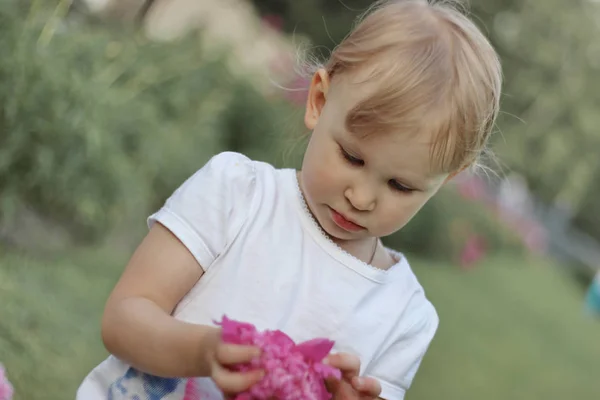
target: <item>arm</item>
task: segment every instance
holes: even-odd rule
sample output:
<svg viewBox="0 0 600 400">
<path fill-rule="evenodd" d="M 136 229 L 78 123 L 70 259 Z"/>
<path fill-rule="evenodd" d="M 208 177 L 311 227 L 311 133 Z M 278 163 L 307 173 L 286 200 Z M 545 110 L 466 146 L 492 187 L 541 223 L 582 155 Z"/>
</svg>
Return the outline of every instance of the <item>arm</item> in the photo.
<svg viewBox="0 0 600 400">
<path fill-rule="evenodd" d="M 140 370 L 154 375 L 167 377 L 206 376 L 210 373 L 207 358 L 207 350 L 214 347 L 219 340 L 219 330 L 213 327 L 191 324 L 179 321 L 169 316 L 182 298 L 202 276 L 203 269 L 185 247 L 170 231 L 160 224 L 155 224 L 135 252 L 107 302 L 102 321 L 102 337 L 107 350 L 119 358 Z"/>
<path fill-rule="evenodd" d="M 106 347 L 111 353 L 139 370 L 157 376 L 168 377 L 209 376 L 225 394 L 234 394 L 245 390 L 263 377 L 263 371 L 235 372 L 229 369 L 228 365 L 247 362 L 259 355 L 259 349 L 254 347 L 228 344 L 221 342 L 220 329 L 178 321 L 170 315 L 181 299 L 202 276 L 203 270 L 196 260 L 169 230 L 157 222 L 134 254 L 125 271 L 108 300 L 102 323 L 102 336 Z"/>
<path fill-rule="evenodd" d="M 236 234 L 246 219 L 250 202 L 254 195 L 255 169 L 251 161 L 238 153 L 221 153 L 215 156 L 181 185 L 166 201 L 163 207 L 148 219 L 151 229 L 134 254 L 107 302 L 102 323 L 102 335 L 106 348 L 114 355 L 137 369 L 154 375 L 166 377 L 210 376 L 216 381 L 223 380 L 221 387 L 229 386 L 223 377 L 231 378 L 220 365 L 246 361 L 249 354 L 248 349 L 232 348 L 220 342 L 220 329 L 178 321 L 170 315 L 181 300 L 201 278 L 203 273 Z"/>
</svg>

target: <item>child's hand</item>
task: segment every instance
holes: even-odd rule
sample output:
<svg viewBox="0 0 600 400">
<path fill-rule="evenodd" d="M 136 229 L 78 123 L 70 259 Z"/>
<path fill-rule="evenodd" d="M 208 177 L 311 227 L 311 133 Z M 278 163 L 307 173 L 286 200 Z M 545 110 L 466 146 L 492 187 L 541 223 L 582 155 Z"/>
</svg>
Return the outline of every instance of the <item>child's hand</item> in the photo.
<svg viewBox="0 0 600 400">
<path fill-rule="evenodd" d="M 342 376 L 341 380 L 332 379 L 327 381 L 327 386 L 329 390 L 333 395 L 333 400 L 368 400 L 377 399 L 381 392 L 381 388 L 380 384 L 376 379 L 369 377 L 359 377 L 360 367 L 360 361 L 358 357 L 347 353 L 339 353 L 328 356 L 326 360 L 328 364 L 341 370 Z"/>
<path fill-rule="evenodd" d="M 260 355 L 260 349 L 255 347 L 230 344 L 222 342 L 219 337 L 216 341 L 216 346 L 208 353 L 208 364 L 210 367 L 210 376 L 226 397 L 231 397 L 240 392 L 243 392 L 262 379 L 264 375 L 264 371 L 260 370 L 256 370 L 245 372 L 235 372 L 230 367 L 236 364 L 249 362 L 254 358 Z"/>
</svg>

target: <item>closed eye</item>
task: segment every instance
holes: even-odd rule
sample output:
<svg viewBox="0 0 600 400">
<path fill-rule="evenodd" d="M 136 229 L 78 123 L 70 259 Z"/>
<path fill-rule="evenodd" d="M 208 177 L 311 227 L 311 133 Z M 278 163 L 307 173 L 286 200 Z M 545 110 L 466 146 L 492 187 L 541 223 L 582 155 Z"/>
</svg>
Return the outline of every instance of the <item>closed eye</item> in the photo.
<svg viewBox="0 0 600 400">
<path fill-rule="evenodd" d="M 390 187 L 394 190 L 404 193 L 410 193 L 414 191 L 414 189 L 408 187 L 402 184 L 396 180 L 393 179 L 389 181 L 389 183 Z"/>
<path fill-rule="evenodd" d="M 346 161 L 355 166 L 364 166 L 364 161 L 358 158 L 353 156 L 350 154 L 340 146 L 340 151 L 342 155 L 345 159 Z"/>
</svg>

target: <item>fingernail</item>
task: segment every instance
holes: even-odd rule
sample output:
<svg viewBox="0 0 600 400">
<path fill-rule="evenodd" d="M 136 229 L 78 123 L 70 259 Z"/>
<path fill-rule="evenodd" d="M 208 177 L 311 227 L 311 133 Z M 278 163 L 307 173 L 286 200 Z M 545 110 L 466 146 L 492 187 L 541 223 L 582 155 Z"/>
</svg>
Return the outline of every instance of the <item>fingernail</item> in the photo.
<svg viewBox="0 0 600 400">
<path fill-rule="evenodd" d="M 356 384 L 359 388 L 364 387 L 365 383 L 365 379 L 363 378 L 357 378 L 356 380 Z"/>
</svg>

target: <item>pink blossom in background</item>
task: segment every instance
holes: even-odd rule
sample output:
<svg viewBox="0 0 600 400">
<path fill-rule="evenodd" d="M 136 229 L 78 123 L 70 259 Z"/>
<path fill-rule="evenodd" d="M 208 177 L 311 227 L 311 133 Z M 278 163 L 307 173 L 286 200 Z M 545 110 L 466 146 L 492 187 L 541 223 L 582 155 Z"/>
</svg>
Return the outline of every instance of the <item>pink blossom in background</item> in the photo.
<svg viewBox="0 0 600 400">
<path fill-rule="evenodd" d="M 545 254 L 547 250 L 547 232 L 543 226 L 532 220 L 526 220 L 518 225 L 518 230 L 523 242 L 529 251 L 535 254 Z"/>
<path fill-rule="evenodd" d="M 288 101 L 294 105 L 299 106 L 304 106 L 307 100 L 308 96 L 308 89 L 310 85 L 310 80 L 300 76 L 298 76 L 291 81 L 288 87 L 289 89 L 284 92 L 284 98 Z"/>
<path fill-rule="evenodd" d="M 469 236 L 462 250 L 460 259 L 461 267 L 464 269 L 468 269 L 472 267 L 484 257 L 486 253 L 486 243 L 483 237 L 474 234 Z"/>
<path fill-rule="evenodd" d="M 13 388 L 11 384 L 8 380 L 5 373 L 5 369 L 3 367 L 1 363 L 0 366 L 0 400 L 11 400 L 13 395 Z"/>
<path fill-rule="evenodd" d="M 265 15 L 262 19 L 263 24 L 268 27 L 278 32 L 282 31 L 284 23 L 284 21 L 282 17 L 278 15 L 272 14 L 267 14 L 269 15 Z"/>
<path fill-rule="evenodd" d="M 278 330 L 259 332 L 253 324 L 235 321 L 224 316 L 221 322 L 216 323 L 222 327 L 222 340 L 227 343 L 258 346 L 262 351 L 261 356 L 250 363 L 238 365 L 233 369 L 239 371 L 246 371 L 254 369 L 264 369 L 266 373 L 265 377 L 258 383 L 245 392 L 239 394 L 232 400 L 267 400 L 273 398 L 284 400 L 328 400 L 332 397 L 325 387 L 324 380 L 330 377 L 341 378 L 341 372 L 337 369 L 323 363 L 324 358 L 329 354 L 334 344 L 330 339 L 315 339 L 297 344 L 286 334 Z"/>
<path fill-rule="evenodd" d="M 477 201 L 488 205 L 494 202 L 493 196 L 490 192 L 484 180 L 478 176 L 468 172 L 464 172 L 456 178 L 455 182 L 459 194 L 464 198 L 468 200 Z"/>
</svg>

